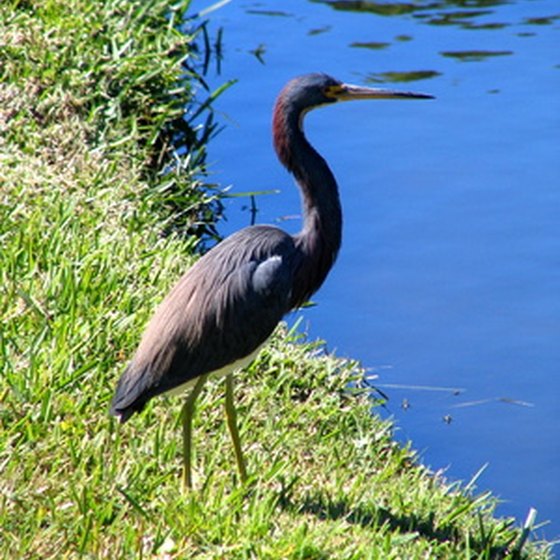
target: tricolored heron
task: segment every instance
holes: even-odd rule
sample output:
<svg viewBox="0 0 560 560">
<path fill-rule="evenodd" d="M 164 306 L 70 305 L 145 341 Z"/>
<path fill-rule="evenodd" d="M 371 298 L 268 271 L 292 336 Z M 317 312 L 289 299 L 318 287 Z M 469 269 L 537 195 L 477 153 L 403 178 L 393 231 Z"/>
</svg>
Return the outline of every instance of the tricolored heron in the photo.
<svg viewBox="0 0 560 560">
<path fill-rule="evenodd" d="M 273 113 L 273 141 L 279 160 L 294 176 L 301 190 L 303 206 L 303 229 L 294 237 L 276 227 L 264 225 L 247 227 L 225 239 L 196 262 L 179 281 L 159 306 L 146 329 L 134 357 L 120 378 L 111 406 L 111 413 L 125 422 L 136 412 L 140 412 L 150 399 L 160 394 L 190 390 L 183 407 L 183 481 L 186 488 L 192 487 L 191 460 L 191 433 L 195 402 L 206 380 L 213 376 L 226 375 L 226 414 L 241 480 L 245 482 L 247 475 L 238 433 L 233 398 L 233 372 L 249 364 L 285 314 L 303 304 L 323 283 L 336 258 L 341 242 L 342 216 L 337 184 L 326 162 L 308 142 L 303 131 L 303 118 L 310 109 L 343 100 L 432 98 L 428 95 L 348 85 L 324 74 L 308 74 L 289 81 L 278 96 Z"/>
</svg>

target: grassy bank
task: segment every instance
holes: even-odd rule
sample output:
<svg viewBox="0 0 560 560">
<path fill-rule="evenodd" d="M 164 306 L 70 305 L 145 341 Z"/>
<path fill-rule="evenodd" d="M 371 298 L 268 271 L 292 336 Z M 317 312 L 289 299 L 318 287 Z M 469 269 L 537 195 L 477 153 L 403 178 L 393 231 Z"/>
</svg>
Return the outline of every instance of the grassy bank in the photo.
<svg viewBox="0 0 560 560">
<path fill-rule="evenodd" d="M 451 486 L 416 464 L 411 453 L 393 443 L 390 425 L 371 415 L 367 392 L 346 387 L 361 374 L 356 365 L 321 354 L 315 344 L 295 343 L 283 330 L 238 382 L 237 390 L 242 434 L 252 479 L 245 489 L 237 484 L 231 448 L 223 420 L 222 387 L 212 385 L 202 396 L 196 420 L 196 492 L 180 494 L 180 399 L 159 399 L 123 428 L 106 414 L 114 385 L 157 301 L 192 261 L 200 235 L 211 233 L 220 207 L 212 189 L 201 183 L 205 146 L 214 129 L 211 110 L 212 93 L 205 92 L 200 72 L 209 48 L 198 20 L 182 35 L 176 28 L 190 2 L 168 3 L 162 0 L 11 0 L 0 6 L 0 558 L 311 558 L 371 559 L 549 557 L 546 548 L 527 544 L 516 554 L 520 533 L 509 521 L 492 518 L 493 498 L 474 495 L 474 489 Z M 171 150 L 171 139 L 186 150 L 181 158 Z"/>
</svg>

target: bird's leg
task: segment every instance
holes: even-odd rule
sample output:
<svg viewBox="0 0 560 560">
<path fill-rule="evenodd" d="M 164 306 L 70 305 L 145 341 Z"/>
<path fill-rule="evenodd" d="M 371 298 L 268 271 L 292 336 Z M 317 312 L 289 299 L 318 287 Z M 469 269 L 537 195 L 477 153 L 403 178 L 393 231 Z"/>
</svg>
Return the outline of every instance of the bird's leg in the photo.
<svg viewBox="0 0 560 560">
<path fill-rule="evenodd" d="M 226 376 L 226 382 L 225 404 L 227 424 L 231 435 L 241 482 L 245 483 L 247 479 L 247 472 L 241 446 L 240 438 L 237 425 L 237 416 L 233 398 L 233 374 L 231 373 Z"/>
<path fill-rule="evenodd" d="M 192 440 L 192 423 L 195 410 L 196 400 L 207 378 L 207 375 L 202 375 L 197 380 L 192 390 L 186 399 L 182 409 L 183 441 L 183 487 L 186 491 L 192 489 L 192 475 L 191 462 Z"/>
</svg>

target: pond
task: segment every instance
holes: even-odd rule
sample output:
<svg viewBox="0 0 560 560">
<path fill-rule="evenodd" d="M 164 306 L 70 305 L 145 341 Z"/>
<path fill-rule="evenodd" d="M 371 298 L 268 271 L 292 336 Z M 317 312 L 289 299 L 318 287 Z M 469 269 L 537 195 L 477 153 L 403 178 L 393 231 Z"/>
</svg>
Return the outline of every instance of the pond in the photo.
<svg viewBox="0 0 560 560">
<path fill-rule="evenodd" d="M 271 148 L 270 117 L 274 98 L 286 80 L 303 73 L 322 70 L 344 81 L 368 85 L 378 84 L 434 94 L 435 101 L 382 101 L 342 104 L 313 112 L 306 119 L 307 136 L 329 162 L 340 184 L 345 220 L 343 245 L 338 262 L 323 288 L 313 298 L 317 305 L 298 314 L 310 338 L 322 338 L 336 354 L 359 359 L 390 399 L 380 413 L 395 417 L 398 440 L 412 442 L 423 463 L 435 470 L 443 469 L 449 479 L 469 481 L 483 469 L 475 484 L 479 492 L 489 489 L 502 500 L 497 512 L 523 521 L 530 507 L 538 509 L 538 520 L 551 522 L 536 532 L 551 539 L 560 536 L 560 116 L 560 6 L 557 0 L 422 0 L 410 1 L 288 0 L 282 1 L 234 1 L 212 13 L 212 30 L 224 27 L 222 72 L 211 79 L 217 85 L 230 78 L 239 80 L 216 104 L 224 129 L 211 144 L 209 157 L 214 179 L 235 194 L 259 191 L 257 223 L 276 223 L 293 233 L 299 229 L 299 195 L 290 177 L 279 165 Z M 221 233 L 226 235 L 251 222 L 248 197 L 228 199 Z"/>
</svg>

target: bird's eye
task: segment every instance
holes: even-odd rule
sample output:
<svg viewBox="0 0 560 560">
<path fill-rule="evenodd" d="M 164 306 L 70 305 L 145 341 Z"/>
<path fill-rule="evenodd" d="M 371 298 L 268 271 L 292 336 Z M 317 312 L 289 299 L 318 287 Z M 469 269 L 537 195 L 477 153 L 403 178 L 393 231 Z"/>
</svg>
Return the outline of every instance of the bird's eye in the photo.
<svg viewBox="0 0 560 560">
<path fill-rule="evenodd" d="M 343 86 L 339 84 L 334 84 L 336 85 L 330 85 L 325 87 L 323 91 L 325 96 L 332 99 L 338 99 L 338 97 L 346 90 Z"/>
</svg>

